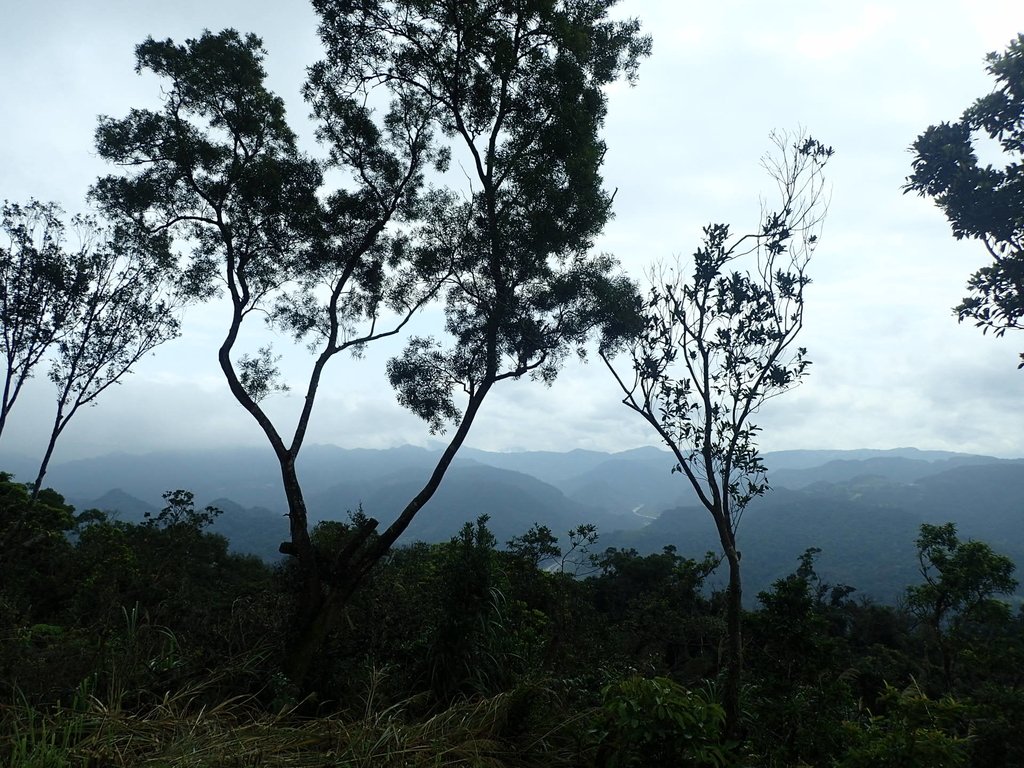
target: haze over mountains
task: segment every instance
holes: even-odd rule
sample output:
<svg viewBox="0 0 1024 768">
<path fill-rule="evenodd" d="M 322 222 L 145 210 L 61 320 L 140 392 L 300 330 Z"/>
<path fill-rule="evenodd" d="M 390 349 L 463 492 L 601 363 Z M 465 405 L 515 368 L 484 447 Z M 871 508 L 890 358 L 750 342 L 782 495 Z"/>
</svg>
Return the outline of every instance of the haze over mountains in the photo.
<svg viewBox="0 0 1024 768">
<path fill-rule="evenodd" d="M 1024 461 L 908 448 L 891 450 L 787 451 L 765 455 L 772 491 L 747 509 L 739 534 L 748 597 L 793 570 L 806 547 L 820 547 L 819 571 L 827 581 L 850 584 L 863 594 L 887 601 L 897 600 L 906 586 L 919 580 L 913 543 L 922 522 L 956 522 L 962 537 L 980 538 L 1024 566 Z M 673 544 L 684 555 L 696 557 L 719 549 L 711 520 L 680 475 L 671 473 L 673 462 L 669 453 L 649 447 L 611 454 L 593 451 L 496 453 L 464 448 L 433 500 L 421 511 L 401 541 L 442 541 L 454 536 L 463 523 L 486 513 L 499 543 L 524 532 L 537 522 L 560 534 L 582 523 L 596 523 L 601 534 L 597 548 L 632 547 L 645 554 Z M 279 542 L 286 536 L 285 505 L 275 462 L 266 449 L 117 454 L 54 465 L 46 480 L 78 508 L 101 508 L 133 521 L 162 507 L 161 493 L 178 487 L 194 491 L 198 505 L 213 504 L 224 511 L 213 528 L 228 537 L 233 549 L 275 559 Z M 387 450 L 347 449 L 320 445 L 305 448 L 299 467 L 312 520 L 343 519 L 358 506 L 386 526 L 422 485 L 438 456 L 433 450 L 406 446 Z M 32 462 L 22 457 L 0 455 L 0 465 L 21 479 L 34 475 Z"/>
</svg>

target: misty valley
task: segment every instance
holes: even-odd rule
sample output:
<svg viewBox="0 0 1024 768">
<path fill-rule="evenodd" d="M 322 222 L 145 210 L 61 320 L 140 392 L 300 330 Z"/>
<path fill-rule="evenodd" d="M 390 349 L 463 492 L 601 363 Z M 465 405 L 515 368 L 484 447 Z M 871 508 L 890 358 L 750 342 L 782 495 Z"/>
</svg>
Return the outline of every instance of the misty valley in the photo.
<svg viewBox="0 0 1024 768">
<path fill-rule="evenodd" d="M 790 573 L 807 547 L 821 548 L 816 568 L 827 580 L 856 587 L 857 595 L 894 605 L 908 586 L 921 580 L 913 546 L 921 523 L 955 523 L 961 535 L 987 542 L 1018 564 L 1024 563 L 1021 500 L 1024 496 L 1024 461 L 915 449 L 792 452 L 765 454 L 773 489 L 745 512 L 746 601 L 753 608 L 756 594 Z M 612 454 L 591 451 L 499 453 L 464 448 L 444 484 L 399 540 L 401 544 L 446 542 L 465 524 L 484 514 L 500 546 L 537 525 L 547 526 L 564 547 L 568 531 L 581 525 L 595 525 L 599 538 L 591 550 L 634 549 L 641 555 L 656 554 L 669 544 L 685 557 L 699 559 L 718 548 L 714 526 L 676 472 L 671 474 L 672 456 L 662 449 L 643 448 Z M 280 560 L 279 544 L 286 538 L 286 504 L 274 475 L 275 465 L 264 449 L 110 456 L 64 463 L 51 470 L 53 483 L 78 510 L 100 509 L 112 519 L 134 524 L 160 512 L 162 492 L 179 487 L 193 491 L 198 505 L 221 509 L 208 530 L 226 537 L 230 552 L 255 555 L 273 564 Z M 347 450 L 330 446 L 308 446 L 300 465 L 311 521 L 347 521 L 356 510 L 385 521 L 393 518 L 434 467 L 438 452 L 409 446 L 387 450 Z M 30 467 L 30 460 L 0 456 L 6 468 Z M 723 587 L 720 576 L 708 578 L 707 587 Z"/>
</svg>

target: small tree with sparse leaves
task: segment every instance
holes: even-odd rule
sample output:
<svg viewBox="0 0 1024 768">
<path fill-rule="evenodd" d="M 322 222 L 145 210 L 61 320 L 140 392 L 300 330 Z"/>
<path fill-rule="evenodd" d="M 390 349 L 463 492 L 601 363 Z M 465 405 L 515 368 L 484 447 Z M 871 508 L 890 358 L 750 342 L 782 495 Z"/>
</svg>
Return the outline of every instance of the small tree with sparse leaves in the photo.
<svg viewBox="0 0 1024 768">
<path fill-rule="evenodd" d="M 645 325 L 629 351 L 630 365 L 624 370 L 607 354 L 603 358 L 624 393 L 623 403 L 647 422 L 675 456 L 673 471 L 681 473 L 713 518 L 728 568 L 726 677 L 725 703 L 730 737 L 738 736 L 742 649 L 741 626 L 742 602 L 740 552 L 737 543 L 738 526 L 748 504 L 767 490 L 766 472 L 756 445 L 757 426 L 751 421 L 763 403 L 797 385 L 807 371 L 806 350 L 795 343 L 803 324 L 805 289 L 811 281 L 806 271 L 815 249 L 826 203 L 822 171 L 833 150 L 810 137 L 775 137 L 780 154 L 764 162 L 777 183 L 780 198 L 777 209 L 764 211 L 758 231 L 736 238 L 726 224 L 712 224 L 704 228 L 704 243 L 694 254 L 689 276 L 682 267 L 655 270 L 645 312 Z"/>
</svg>

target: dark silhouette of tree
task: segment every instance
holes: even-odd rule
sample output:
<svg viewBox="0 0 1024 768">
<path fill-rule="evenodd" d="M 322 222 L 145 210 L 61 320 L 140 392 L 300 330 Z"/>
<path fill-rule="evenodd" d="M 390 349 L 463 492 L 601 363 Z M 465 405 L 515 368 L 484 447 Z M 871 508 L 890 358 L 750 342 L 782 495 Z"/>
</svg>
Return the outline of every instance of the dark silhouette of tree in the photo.
<svg viewBox="0 0 1024 768">
<path fill-rule="evenodd" d="M 0 226 L 6 241 L 0 245 L 0 321 L 4 361 L 6 366 L 0 414 L 0 436 L 24 385 L 52 345 L 65 334 L 80 288 L 81 252 L 68 249 L 61 210 L 54 204 L 31 201 L 24 205 L 4 202 Z"/>
<path fill-rule="evenodd" d="M 167 291 L 167 272 L 171 261 L 165 238 L 148 236 L 122 227 L 104 228 L 93 218 L 78 216 L 70 222 L 78 243 L 69 244 L 60 207 L 31 200 L 26 206 L 4 203 L 2 226 L 9 243 L 0 250 L 0 313 L 6 369 L 0 421 L 0 434 L 21 390 L 37 365 L 50 355 L 49 377 L 57 387 L 57 411 L 34 484 L 33 503 L 37 497 L 58 439 L 80 407 L 93 403 L 102 392 L 122 379 L 143 356 L 178 333 L 178 321 L 173 312 L 174 303 Z"/>
<path fill-rule="evenodd" d="M 996 80 L 996 89 L 965 110 L 958 121 L 931 126 L 913 142 L 913 172 L 903 190 L 932 198 L 947 217 L 955 238 L 981 240 L 993 261 L 973 274 L 968 282 L 970 293 L 955 310 L 960 322 L 970 319 L 985 332 L 992 330 L 999 337 L 1008 329 L 1024 329 L 1024 165 L 1021 161 L 1024 144 L 1024 34 L 1020 34 L 1003 53 L 994 52 L 987 55 L 987 70 Z M 1003 169 L 980 163 L 976 150 L 977 141 L 997 143 L 1007 162 Z M 1024 368 L 1024 353 L 1018 368 Z"/>
<path fill-rule="evenodd" d="M 602 349 L 609 349 L 635 319 L 636 291 L 629 279 L 613 276 L 614 260 L 589 254 L 594 239 L 610 216 L 611 197 L 603 190 L 600 169 L 605 147 L 599 136 L 607 105 L 603 87 L 622 76 L 632 79 L 650 44 L 635 20 L 615 22 L 606 17 L 615 0 L 588 0 L 570 4 L 499 2 L 320 1 L 313 4 L 322 18 L 321 35 L 329 52 L 326 60 L 311 70 L 311 84 L 342 93 L 414 94 L 427 101 L 469 180 L 469 189 L 438 212 L 432 232 L 451 258 L 452 274 L 445 279 L 446 342 L 432 337 L 413 337 L 403 354 L 389 363 L 388 374 L 402 404 L 424 419 L 435 434 L 452 424 L 454 432 L 427 482 L 383 533 L 372 535 L 369 526 L 334 560 L 330 591 L 302 657 L 308 658 L 354 589 L 398 538 L 437 489 L 491 389 L 500 382 L 528 376 L 550 383 L 567 354 L 582 351 L 590 334 L 600 329 Z"/>
<path fill-rule="evenodd" d="M 533 568 L 555 571 L 563 574 L 570 573 L 578 577 L 597 570 L 591 550 L 600 537 L 594 524 L 581 524 L 567 532 L 568 546 L 564 552 L 558 544 L 558 539 L 548 526 L 535 523 L 525 534 L 511 538 L 506 544 L 507 551 L 521 561 Z"/>
<path fill-rule="evenodd" d="M 930 640 L 938 648 L 946 691 L 952 688 L 956 658 L 971 629 L 997 618 L 1009 619 L 1009 607 L 994 596 L 1001 594 L 1011 594 L 1018 584 L 1012 575 L 1016 567 L 1010 558 L 995 553 L 988 544 L 976 540 L 960 541 L 954 523 L 940 525 L 922 524 L 916 543 L 922 584 L 907 588 L 907 607 L 929 630 Z"/>
<path fill-rule="evenodd" d="M 398 93 L 380 121 L 360 99 L 312 82 L 305 92 L 319 121 L 318 135 L 330 151 L 323 164 L 302 154 L 286 122 L 283 102 L 265 88 L 261 40 L 228 30 L 178 44 L 150 39 L 137 47 L 138 70 L 148 69 L 166 80 L 163 107 L 159 112 L 136 110 L 123 119 L 102 118 L 96 135 L 100 155 L 131 170 L 130 175 L 101 178 L 92 193 L 104 208 L 150 232 L 171 232 L 190 246 L 181 287 L 190 297 L 210 297 L 220 283 L 230 302 L 227 330 L 217 356 L 231 392 L 264 432 L 279 463 L 288 505 L 291 537 L 282 549 L 300 558 L 306 573 L 305 613 L 313 614 L 320 600 L 322 576 L 309 537 L 306 508 L 296 468 L 326 364 L 340 353 L 398 333 L 415 312 L 438 291 L 451 258 L 429 234 L 430 219 L 448 202 L 444 194 L 424 189 L 423 172 L 431 163 L 443 170 L 448 153 L 433 146 L 430 105 L 412 93 Z M 265 318 L 272 328 L 307 344 L 315 357 L 303 386 L 303 406 L 289 433 L 273 422 L 261 403 L 269 395 L 284 388 L 271 347 L 242 353 L 240 337 L 254 318 Z M 324 171 L 341 171 L 352 183 L 332 192 L 324 191 Z"/>
<path fill-rule="evenodd" d="M 522 535 L 511 538 L 506 544 L 506 550 L 515 557 L 526 563 L 531 568 L 538 569 L 551 563 L 557 562 L 562 556 L 562 551 L 558 544 L 558 539 L 547 525 L 534 524 L 529 530 Z"/>
<path fill-rule="evenodd" d="M 91 220 L 79 218 L 77 226 L 87 233 L 87 246 L 78 254 L 75 299 L 61 336 L 56 342 L 49 375 L 57 390 L 56 412 L 48 441 L 34 484 L 34 498 L 40 489 L 58 439 L 80 408 L 94 403 L 104 391 L 121 381 L 142 358 L 158 346 L 178 335 L 177 300 L 169 291 L 167 242 L 162 237 L 150 238 L 122 228 L 106 231 Z"/>
<path fill-rule="evenodd" d="M 278 457 L 289 506 L 291 537 L 281 548 L 301 563 L 304 587 L 289 671 L 298 680 L 305 677 L 317 649 L 354 590 L 436 490 L 493 384 L 529 374 L 550 382 L 564 356 L 581 347 L 595 327 L 605 328 L 604 343 L 610 345 L 636 303 L 632 283 L 612 275 L 613 259 L 588 255 L 592 241 L 610 215 L 610 198 L 601 187 L 603 85 L 634 69 L 648 45 L 634 22 L 613 23 L 604 19 L 611 2 L 586 2 L 569 9 L 541 6 L 416 3 L 317 4 L 329 57 L 311 70 L 306 92 L 330 155 L 322 164 L 300 154 L 278 98 L 264 89 L 261 41 L 229 30 L 178 45 L 148 40 L 137 49 L 138 69 L 150 69 L 167 81 L 162 111 L 135 110 L 122 120 L 102 119 L 96 138 L 101 155 L 132 170 L 128 175 L 101 179 L 92 193 L 104 208 L 155 233 L 176 231 L 192 246 L 182 283 L 191 296 L 206 296 L 220 280 L 231 302 L 231 320 L 218 357 L 233 394 L 260 425 Z M 376 521 L 367 518 L 329 559 L 313 548 L 295 462 L 307 430 L 323 368 L 338 353 L 399 332 L 422 305 L 439 294 L 445 301 L 450 347 L 433 338 L 415 338 L 387 371 L 401 401 L 438 431 L 455 421 L 454 436 L 427 484 L 386 531 L 375 535 Z M 281 434 L 259 403 L 281 385 L 271 348 L 240 357 L 235 349 L 246 318 L 266 314 L 273 326 L 309 343 L 317 354 L 304 390 L 303 408 L 289 440 Z M 435 130 L 468 155 L 471 187 L 464 195 L 426 188 L 422 175 L 430 165 L 445 170 L 452 147 L 435 144 Z M 342 171 L 349 185 L 329 195 L 322 192 L 324 167 Z M 390 104 L 378 121 L 367 103 Z M 465 392 L 465 408 L 455 405 L 454 391 Z"/>
<path fill-rule="evenodd" d="M 62 496 L 49 489 L 44 490 L 34 501 L 27 485 L 15 482 L 10 474 L 0 471 L 0 605 L 4 605 L 6 614 L 22 615 L 34 618 L 60 600 L 67 588 L 67 561 L 71 546 L 68 535 L 75 528 L 76 520 L 73 508 L 65 504 Z"/>
<path fill-rule="evenodd" d="M 713 518 L 729 572 L 727 599 L 727 672 L 724 696 L 730 737 L 738 736 L 742 660 L 740 552 L 735 535 L 748 502 L 767 491 L 766 473 L 756 445 L 757 426 L 750 421 L 763 403 L 797 385 L 807 371 L 806 350 L 795 343 L 803 324 L 804 292 L 810 281 L 807 271 L 824 214 L 822 169 L 833 150 L 811 138 L 775 137 L 780 154 L 764 164 L 777 183 L 780 196 L 777 209 L 764 211 L 758 231 L 734 239 L 727 224 L 713 224 L 704 228 L 704 244 L 693 255 L 692 273 L 687 277 L 681 264 L 673 268 L 655 270 L 645 312 L 645 327 L 630 347 L 631 372 L 620 373 L 609 354 L 602 357 L 626 396 L 622 402 L 646 421 L 672 451 L 677 462 L 672 471 L 682 473 Z"/>
</svg>

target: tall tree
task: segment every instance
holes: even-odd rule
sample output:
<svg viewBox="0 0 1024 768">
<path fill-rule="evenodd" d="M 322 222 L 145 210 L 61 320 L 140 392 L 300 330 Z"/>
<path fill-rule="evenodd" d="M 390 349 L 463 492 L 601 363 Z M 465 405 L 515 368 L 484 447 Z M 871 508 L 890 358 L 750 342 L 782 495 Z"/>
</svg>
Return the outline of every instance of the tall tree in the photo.
<svg viewBox="0 0 1024 768">
<path fill-rule="evenodd" d="M 87 245 L 77 256 L 74 301 L 52 358 L 49 375 L 57 390 L 56 412 L 45 451 L 34 483 L 33 500 L 38 495 L 57 441 L 77 412 L 83 407 L 94 403 L 103 392 L 121 381 L 142 358 L 158 346 L 178 335 L 177 298 L 169 292 L 170 256 L 165 238 L 141 236 L 137 231 L 120 228 L 105 230 L 92 220 L 80 218 L 75 223 L 85 233 Z"/>
<path fill-rule="evenodd" d="M 903 190 L 932 198 L 948 218 L 954 237 L 981 240 L 993 261 L 975 272 L 967 283 L 970 293 L 955 309 L 960 321 L 971 320 L 984 331 L 1001 336 L 1008 329 L 1024 329 L 1024 146 L 1024 34 L 1019 34 L 1003 53 L 993 52 L 987 56 L 987 71 L 997 80 L 995 90 L 966 109 L 958 121 L 931 126 L 913 142 L 913 172 Z M 980 163 L 976 149 L 978 140 L 997 143 L 1007 164 L 1002 168 Z M 1024 368 L 1024 353 L 1018 368 Z"/>
<path fill-rule="evenodd" d="M 81 287 L 81 249 L 69 249 L 61 210 L 56 205 L 34 201 L 21 205 L 4 201 L 0 223 L 6 241 L 0 247 L 0 341 L 6 366 L 0 410 L 0 436 L 2 436 L 8 418 L 25 384 L 52 345 L 65 333 Z"/>
<path fill-rule="evenodd" d="M 531 373 L 550 381 L 565 354 L 582 344 L 595 325 L 610 325 L 633 300 L 632 284 L 611 276 L 612 259 L 588 256 L 590 243 L 610 214 L 598 171 L 604 148 L 596 134 L 605 115 L 602 86 L 634 67 L 647 45 L 634 24 L 605 22 L 606 3 L 590 2 L 566 9 L 510 3 L 484 8 L 473 3 L 319 4 L 329 59 L 313 68 L 306 91 L 330 154 L 324 165 L 299 153 L 279 99 L 264 88 L 261 41 L 229 30 L 178 45 L 148 40 L 137 49 L 138 64 L 168 80 L 162 112 L 134 111 L 122 120 L 102 119 L 97 136 L 100 154 L 133 170 L 128 175 L 101 179 L 93 193 L 105 208 L 141 224 L 150 232 L 177 230 L 192 242 L 186 283 L 198 296 L 217 278 L 225 285 L 233 309 L 219 359 L 232 392 L 265 432 L 279 461 L 289 506 L 291 538 L 281 549 L 299 560 L 305 585 L 290 668 L 294 678 L 304 678 L 318 645 L 352 592 L 435 491 L 493 384 Z M 372 520 L 327 559 L 312 547 L 295 463 L 307 429 L 324 365 L 338 353 L 399 332 L 414 312 L 437 294 L 445 297 L 452 347 L 443 350 L 433 338 L 417 338 L 388 369 L 401 401 L 439 430 L 451 419 L 459 426 L 428 483 L 391 527 L 376 537 Z M 270 349 L 239 357 L 236 349 L 245 319 L 266 312 L 272 324 L 312 343 L 316 357 L 304 389 L 304 406 L 289 438 L 280 433 L 259 402 L 280 384 Z M 432 164 L 444 171 L 451 150 L 434 142 L 436 129 L 470 152 L 475 183 L 466 196 L 425 188 L 422 174 Z M 323 165 L 342 170 L 349 186 L 331 194 L 321 192 Z M 468 395 L 464 411 L 454 404 L 456 387 Z M 368 104 L 389 104 L 378 120 Z M 395 322 L 379 330 L 388 309 Z"/>
<path fill-rule="evenodd" d="M 32 501 L 36 500 L 58 439 L 80 407 L 93 403 L 102 392 L 122 379 L 141 358 L 159 344 L 177 335 L 178 323 L 168 289 L 167 273 L 172 260 L 164 237 L 142 235 L 134 229 L 101 227 L 94 218 L 75 216 L 70 225 L 78 240 L 69 244 L 62 212 L 57 205 L 32 201 L 23 206 L 4 203 L 2 226 L 9 244 L 0 250 L 0 313 L 6 369 L 0 421 L 0 434 L 23 386 L 37 365 L 50 356 L 50 378 L 57 387 L 57 410 L 34 485 Z"/>
<path fill-rule="evenodd" d="M 399 332 L 415 312 L 438 291 L 451 257 L 417 229 L 447 198 L 424 189 L 423 172 L 431 162 L 443 170 L 447 155 L 432 144 L 429 104 L 414 94 L 398 91 L 381 121 L 359 98 L 313 84 L 306 90 L 330 156 L 320 163 L 299 152 L 281 100 L 264 87 L 263 46 L 257 37 L 228 30 L 178 44 L 150 39 L 137 47 L 137 70 L 148 69 L 166 80 L 161 112 L 135 110 L 123 119 L 102 118 L 96 135 L 100 155 L 132 170 L 127 176 L 109 176 L 99 181 L 92 193 L 105 209 L 140 225 L 145 232 L 176 234 L 188 247 L 183 289 L 192 297 L 209 297 L 219 282 L 226 290 L 230 308 L 218 359 L 232 394 L 262 429 L 278 460 L 288 506 L 291 537 L 283 549 L 299 557 L 305 572 L 307 613 L 319 603 L 322 578 L 308 533 L 307 514 L 296 465 L 309 426 L 324 369 L 338 354 Z M 262 404 L 267 396 L 286 387 L 269 346 L 246 352 L 243 336 L 255 318 L 265 318 L 272 328 L 307 343 L 315 356 L 302 386 L 302 408 L 292 425 L 275 424 Z M 339 170 L 349 183 L 333 192 L 324 188 L 325 169 Z"/>
<path fill-rule="evenodd" d="M 602 349 L 609 349 L 634 320 L 637 301 L 632 282 L 614 275 L 615 261 L 590 253 L 593 240 L 610 217 L 611 196 L 603 189 L 600 169 L 605 147 L 599 135 L 606 111 L 605 85 L 623 76 L 631 80 L 650 44 L 635 20 L 612 22 L 607 15 L 616 0 L 582 0 L 575 2 L 409 0 L 315 0 L 329 57 L 311 70 L 311 83 L 345 93 L 414 93 L 427 101 L 469 180 L 469 188 L 439 213 L 435 233 L 452 257 L 453 272 L 445 281 L 446 343 L 434 337 L 413 337 L 403 354 L 389 363 L 388 374 L 401 403 L 423 418 L 436 434 L 451 425 L 454 432 L 426 484 L 379 536 L 363 530 L 332 564 L 331 589 L 312 637 L 315 644 L 354 589 L 436 491 L 493 386 L 526 375 L 550 383 L 567 354 L 583 351 L 588 335 L 600 328 Z"/>
<path fill-rule="evenodd" d="M 704 227 L 704 243 L 694 254 L 689 277 L 681 265 L 653 271 L 644 327 L 629 349 L 630 371 L 621 373 L 610 354 L 602 357 L 624 393 L 623 403 L 645 420 L 675 455 L 674 471 L 683 474 L 714 521 L 729 572 L 727 599 L 726 709 L 730 736 L 738 736 L 742 650 L 741 619 L 742 612 L 741 555 L 737 543 L 737 528 L 749 502 L 767 491 L 766 471 L 756 445 L 757 426 L 751 420 L 763 403 L 797 385 L 807 371 L 806 350 L 795 343 L 803 324 L 807 268 L 816 247 L 825 204 L 822 170 L 833 150 L 811 138 L 801 137 L 793 141 L 784 136 L 775 138 L 780 154 L 764 163 L 777 183 L 780 199 L 776 209 L 764 211 L 758 231 L 735 238 L 725 223 Z"/>
</svg>

